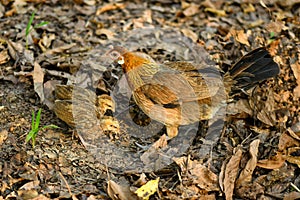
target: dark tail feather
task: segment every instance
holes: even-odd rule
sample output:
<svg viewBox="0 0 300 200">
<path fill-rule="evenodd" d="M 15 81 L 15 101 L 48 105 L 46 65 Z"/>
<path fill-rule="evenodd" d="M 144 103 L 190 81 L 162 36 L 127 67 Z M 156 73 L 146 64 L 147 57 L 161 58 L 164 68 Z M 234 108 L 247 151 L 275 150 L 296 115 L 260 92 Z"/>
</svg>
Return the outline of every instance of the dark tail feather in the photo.
<svg viewBox="0 0 300 200">
<path fill-rule="evenodd" d="M 245 90 L 249 89 L 254 86 L 259 82 L 278 75 L 280 70 L 278 64 L 273 61 L 273 59 L 267 50 L 263 47 L 254 50 L 242 57 L 236 64 L 232 66 L 231 70 L 229 71 L 230 75 L 235 82 L 234 86 L 233 91 L 242 89 Z"/>
</svg>

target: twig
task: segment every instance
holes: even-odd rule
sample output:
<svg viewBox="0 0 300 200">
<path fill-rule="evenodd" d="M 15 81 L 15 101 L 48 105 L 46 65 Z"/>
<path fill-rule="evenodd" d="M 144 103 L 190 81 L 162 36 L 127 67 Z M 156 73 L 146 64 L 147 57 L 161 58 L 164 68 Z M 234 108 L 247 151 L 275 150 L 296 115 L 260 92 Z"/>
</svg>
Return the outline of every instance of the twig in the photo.
<svg viewBox="0 0 300 200">
<path fill-rule="evenodd" d="M 69 193 L 72 198 L 73 195 L 69 186 L 69 185 L 64 177 L 60 171 L 59 174 L 65 183 Z"/>
</svg>

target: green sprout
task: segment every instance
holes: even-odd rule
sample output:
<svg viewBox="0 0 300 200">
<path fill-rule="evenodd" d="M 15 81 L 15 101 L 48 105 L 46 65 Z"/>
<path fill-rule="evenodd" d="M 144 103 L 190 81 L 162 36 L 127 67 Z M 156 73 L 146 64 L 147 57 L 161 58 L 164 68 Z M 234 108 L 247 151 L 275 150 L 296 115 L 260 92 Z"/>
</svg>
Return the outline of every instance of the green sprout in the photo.
<svg viewBox="0 0 300 200">
<path fill-rule="evenodd" d="M 35 11 L 34 11 L 31 16 L 29 20 L 25 31 L 26 43 L 26 49 L 28 49 L 28 39 L 29 35 L 31 32 L 33 30 L 40 27 L 47 25 L 50 22 L 44 21 L 43 21 L 36 25 L 32 27 L 31 28 L 33 20 L 35 15 Z"/>
<path fill-rule="evenodd" d="M 274 41 L 275 34 L 272 30 L 272 32 L 270 32 L 270 35 L 268 41 L 269 44 Z"/>
<path fill-rule="evenodd" d="M 32 120 L 31 129 L 27 135 L 26 138 L 26 142 L 28 142 L 31 138 L 32 142 L 32 146 L 33 148 L 35 147 L 36 137 L 39 131 L 42 130 L 50 128 L 59 128 L 58 126 L 54 125 L 53 124 L 44 126 L 40 128 L 39 129 L 40 119 L 42 109 L 40 108 L 35 118 L 35 113 L 36 112 L 32 111 Z"/>
</svg>

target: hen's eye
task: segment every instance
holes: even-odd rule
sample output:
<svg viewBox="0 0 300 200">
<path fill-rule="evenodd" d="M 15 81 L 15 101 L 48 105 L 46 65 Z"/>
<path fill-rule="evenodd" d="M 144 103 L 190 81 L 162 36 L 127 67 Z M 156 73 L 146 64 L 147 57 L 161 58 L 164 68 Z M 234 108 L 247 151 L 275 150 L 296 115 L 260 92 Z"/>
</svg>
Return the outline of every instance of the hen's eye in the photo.
<svg viewBox="0 0 300 200">
<path fill-rule="evenodd" d="M 110 53 L 110 56 L 115 59 L 117 59 L 120 55 L 118 52 L 114 51 Z"/>
</svg>

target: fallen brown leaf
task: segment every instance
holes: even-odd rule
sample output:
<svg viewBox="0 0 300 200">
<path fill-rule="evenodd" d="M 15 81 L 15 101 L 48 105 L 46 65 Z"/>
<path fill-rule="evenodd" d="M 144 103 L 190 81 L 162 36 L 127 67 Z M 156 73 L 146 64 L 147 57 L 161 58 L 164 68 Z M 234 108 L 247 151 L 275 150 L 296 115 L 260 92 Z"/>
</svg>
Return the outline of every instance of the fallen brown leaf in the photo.
<svg viewBox="0 0 300 200">
<path fill-rule="evenodd" d="M 36 93 L 37 93 L 40 98 L 40 101 L 43 102 L 44 102 L 44 91 L 43 84 L 44 76 L 44 72 L 40 65 L 36 62 L 34 62 L 33 79 L 34 85 L 34 89 Z"/>
<path fill-rule="evenodd" d="M 287 194 L 286 193 L 283 199 L 284 200 L 291 200 L 300 199 L 300 192 L 292 191 L 294 192 L 291 192 Z"/>
<path fill-rule="evenodd" d="M 166 134 L 164 134 L 154 143 L 153 143 L 151 147 L 145 152 L 140 157 L 144 164 L 148 165 L 150 166 L 154 164 L 156 166 L 160 165 L 159 160 L 157 164 L 152 158 L 154 157 L 157 157 L 160 151 L 160 149 L 167 147 L 167 139 L 168 141 Z"/>
<path fill-rule="evenodd" d="M 294 74 L 294 75 L 296 79 L 297 86 L 298 87 L 294 88 L 294 94 L 295 98 L 300 98 L 300 65 L 299 61 L 295 63 L 290 65 Z"/>
<path fill-rule="evenodd" d="M 165 134 L 163 135 L 154 143 L 153 143 L 152 147 L 155 149 L 159 149 L 167 146 L 167 137 Z"/>
<path fill-rule="evenodd" d="M 181 31 L 186 37 L 190 38 L 193 42 L 197 42 L 198 38 L 198 35 L 189 29 L 182 29 Z"/>
<path fill-rule="evenodd" d="M 144 21 L 151 24 L 152 22 L 152 11 L 150 9 L 146 9 L 148 10 L 145 10 L 142 17 Z"/>
<path fill-rule="evenodd" d="M 248 39 L 248 35 L 246 33 L 245 34 L 243 30 L 237 30 L 235 33 L 235 39 L 242 44 L 244 44 L 248 46 L 250 46 Z"/>
<path fill-rule="evenodd" d="M 107 4 L 102 7 L 101 7 L 96 11 L 96 15 L 99 15 L 105 12 L 112 10 L 120 9 L 124 9 L 126 7 L 124 3 L 110 3 L 112 4 Z"/>
<path fill-rule="evenodd" d="M 4 50 L 0 52 L 0 64 L 4 64 L 8 62 L 10 59 L 10 57 L 7 50 Z"/>
<path fill-rule="evenodd" d="M 223 186 L 225 195 L 226 196 L 226 200 L 231 200 L 233 196 L 233 192 L 235 187 L 235 183 L 239 169 L 239 165 L 242 158 L 242 151 L 240 147 L 239 146 L 236 150 L 236 151 L 229 161 L 226 165 L 225 171 L 224 174 Z"/>
<path fill-rule="evenodd" d="M 120 126 L 118 120 L 111 116 L 103 116 L 100 120 L 100 126 L 104 132 L 111 132 L 115 134 L 119 134 L 120 132 Z"/>
<path fill-rule="evenodd" d="M 105 35 L 109 41 L 110 40 L 113 39 L 115 35 L 115 33 L 108 29 L 101 28 L 103 29 L 97 29 L 95 33 L 96 33 L 96 35 L 100 36 L 101 35 Z"/>
<path fill-rule="evenodd" d="M 30 190 L 18 190 L 18 192 L 17 192 L 19 197 L 22 199 L 32 199 L 38 196 L 38 194 L 37 190 L 32 189 Z"/>
<path fill-rule="evenodd" d="M 41 195 L 39 195 L 36 197 L 30 200 L 49 200 L 51 199 L 45 196 L 40 194 Z"/>
<path fill-rule="evenodd" d="M 192 16 L 198 13 L 199 11 L 199 5 L 192 3 L 191 4 L 190 3 L 186 9 L 185 7 L 185 10 L 183 12 L 184 15 L 188 17 L 191 16 Z"/>
<path fill-rule="evenodd" d="M 299 146 L 297 147 L 292 147 L 288 149 L 286 160 L 291 163 L 296 164 L 300 169 L 300 156 L 294 156 L 293 153 L 298 154 L 296 153 L 300 151 L 300 147 Z"/>
<path fill-rule="evenodd" d="M 25 184 L 21 187 L 19 188 L 25 190 L 30 190 L 35 189 L 38 185 L 39 187 L 40 181 L 36 180 L 35 181 L 31 181 Z"/>
<path fill-rule="evenodd" d="M 279 139 L 278 150 L 281 151 L 285 151 L 289 148 L 291 147 L 295 147 L 299 146 L 300 142 L 298 141 L 289 134 L 288 133 L 285 133 L 281 134 L 281 135 Z"/>
<path fill-rule="evenodd" d="M 189 157 L 183 156 L 184 157 L 175 158 L 177 157 L 172 158 L 174 161 L 180 168 L 182 172 L 182 173 L 186 173 L 188 169 L 189 170 L 191 168 L 192 162 Z"/>
<path fill-rule="evenodd" d="M 42 40 L 41 38 L 38 43 L 38 44 L 41 49 L 43 52 L 47 51 L 47 50 L 50 46 L 52 43 L 56 38 L 55 34 L 51 34 L 47 35 L 48 34 L 43 34 Z"/>
<path fill-rule="evenodd" d="M 274 156 L 269 159 L 261 160 L 258 161 L 257 166 L 262 168 L 269 169 L 278 169 L 283 166 L 283 165 L 285 162 L 286 156 L 284 156 L 281 152 L 277 152 L 277 155 Z"/>
<path fill-rule="evenodd" d="M 261 140 L 257 139 L 253 141 L 252 141 L 250 145 L 249 153 L 251 157 L 248 161 L 244 169 L 242 170 L 238 179 L 236 182 L 236 187 L 239 187 L 246 183 L 251 182 L 252 178 L 252 176 L 253 172 L 256 167 L 257 161 L 257 157 L 258 149 L 260 141 Z"/>
<path fill-rule="evenodd" d="M 8 131 L 4 129 L 0 131 L 0 147 L 7 138 L 8 136 Z"/>
<path fill-rule="evenodd" d="M 188 170 L 190 175 L 193 177 L 193 183 L 195 184 L 202 189 L 203 189 L 210 192 L 213 191 L 219 191 L 218 182 L 218 178 L 216 174 L 215 174 L 206 167 L 196 161 L 194 161 L 192 165 L 193 165 L 191 169 L 189 170 Z"/>
<path fill-rule="evenodd" d="M 110 180 L 106 183 L 108 184 L 107 191 L 107 192 L 109 196 L 112 200 L 127 200 L 129 199 L 136 200 L 134 199 L 138 200 L 138 197 L 132 192 L 130 190 L 129 186 L 124 186 L 120 185 L 115 182 L 111 180 Z"/>
<path fill-rule="evenodd" d="M 220 10 L 211 8 L 205 8 L 205 10 L 203 11 L 209 12 L 215 14 L 216 14 L 216 15 L 221 17 L 226 16 L 226 12 L 224 10 Z"/>
<path fill-rule="evenodd" d="M 246 13 L 255 12 L 256 10 L 254 6 L 250 3 L 246 4 L 241 4 L 242 7 L 245 14 Z"/>
</svg>

